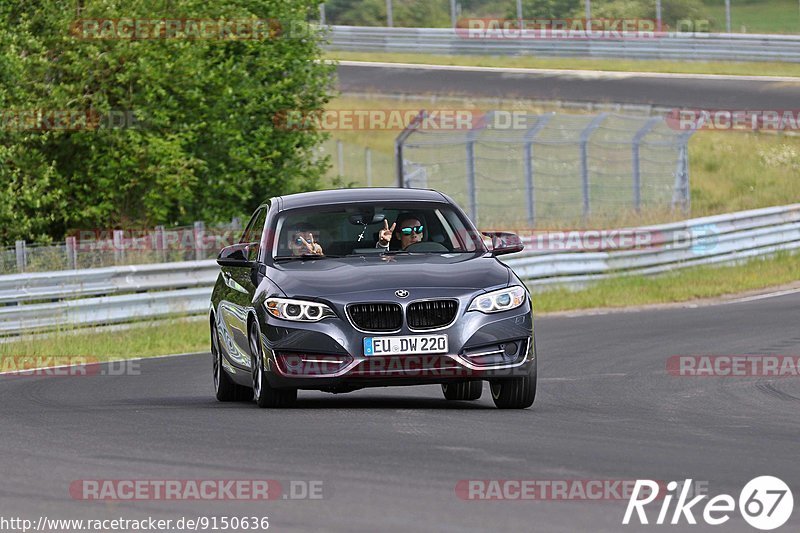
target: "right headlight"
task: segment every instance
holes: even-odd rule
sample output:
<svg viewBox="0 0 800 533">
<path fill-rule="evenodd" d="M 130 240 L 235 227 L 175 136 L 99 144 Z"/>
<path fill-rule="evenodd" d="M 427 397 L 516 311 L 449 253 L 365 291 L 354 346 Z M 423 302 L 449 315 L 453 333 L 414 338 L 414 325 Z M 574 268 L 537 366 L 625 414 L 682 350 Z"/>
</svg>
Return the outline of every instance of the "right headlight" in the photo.
<svg viewBox="0 0 800 533">
<path fill-rule="evenodd" d="M 325 304 L 302 300 L 297 300 L 281 298 L 268 298 L 264 304 L 268 313 L 274 317 L 290 321 L 307 322 L 316 322 L 328 317 L 333 317 L 337 315 Z"/>
<path fill-rule="evenodd" d="M 526 290 L 522 287 L 516 286 L 505 288 L 474 297 L 467 311 L 477 311 L 485 313 L 492 313 L 510 310 L 521 306 L 525 302 L 526 296 Z"/>
</svg>

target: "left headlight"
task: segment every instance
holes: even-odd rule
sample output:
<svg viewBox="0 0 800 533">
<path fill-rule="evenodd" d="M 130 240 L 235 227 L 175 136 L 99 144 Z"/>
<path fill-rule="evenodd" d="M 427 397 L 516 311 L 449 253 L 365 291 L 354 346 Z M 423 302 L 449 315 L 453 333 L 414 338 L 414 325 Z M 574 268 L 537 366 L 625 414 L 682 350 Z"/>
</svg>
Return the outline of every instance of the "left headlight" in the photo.
<svg viewBox="0 0 800 533">
<path fill-rule="evenodd" d="M 468 311 L 479 311 L 485 313 L 492 313 L 510 310 L 521 306 L 525 302 L 526 296 L 526 291 L 523 287 L 517 286 L 494 291 L 475 297 L 469 306 Z"/>
<path fill-rule="evenodd" d="M 265 301 L 265 307 L 268 313 L 273 316 L 285 320 L 303 322 L 317 322 L 328 317 L 336 317 L 335 313 L 327 305 L 315 302 L 281 298 L 270 298 Z"/>
</svg>

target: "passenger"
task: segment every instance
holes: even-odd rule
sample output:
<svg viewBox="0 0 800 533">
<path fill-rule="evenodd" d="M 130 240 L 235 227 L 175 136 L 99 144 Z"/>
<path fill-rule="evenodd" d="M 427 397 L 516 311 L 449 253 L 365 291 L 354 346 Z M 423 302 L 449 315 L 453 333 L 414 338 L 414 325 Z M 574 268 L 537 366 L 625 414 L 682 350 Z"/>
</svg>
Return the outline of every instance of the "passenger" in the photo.
<svg viewBox="0 0 800 533">
<path fill-rule="evenodd" d="M 305 223 L 298 223 L 292 227 L 288 234 L 289 238 L 288 246 L 294 256 L 309 255 L 324 255 L 323 249 L 317 240 L 319 236 L 319 231 L 315 229 L 312 225 Z"/>
</svg>

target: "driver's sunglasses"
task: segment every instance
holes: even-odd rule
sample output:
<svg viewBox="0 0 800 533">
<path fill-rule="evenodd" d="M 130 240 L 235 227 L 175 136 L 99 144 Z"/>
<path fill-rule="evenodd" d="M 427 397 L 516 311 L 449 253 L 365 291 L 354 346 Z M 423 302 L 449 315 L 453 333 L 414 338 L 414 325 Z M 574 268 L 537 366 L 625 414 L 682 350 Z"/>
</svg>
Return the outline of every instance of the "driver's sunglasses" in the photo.
<svg viewBox="0 0 800 533">
<path fill-rule="evenodd" d="M 303 244 L 303 239 L 302 241 L 301 236 L 305 237 L 310 234 L 308 234 L 302 235 L 304 234 L 295 234 L 294 242 L 297 246 Z M 313 238 L 313 233 L 309 232 L 311 235 Z M 309 241 L 308 237 L 306 240 Z"/>
<path fill-rule="evenodd" d="M 418 234 L 424 233 L 423 232 L 424 225 L 419 226 L 407 227 L 401 228 L 400 232 L 404 235 L 408 236 L 412 234 L 412 232 Z"/>
</svg>

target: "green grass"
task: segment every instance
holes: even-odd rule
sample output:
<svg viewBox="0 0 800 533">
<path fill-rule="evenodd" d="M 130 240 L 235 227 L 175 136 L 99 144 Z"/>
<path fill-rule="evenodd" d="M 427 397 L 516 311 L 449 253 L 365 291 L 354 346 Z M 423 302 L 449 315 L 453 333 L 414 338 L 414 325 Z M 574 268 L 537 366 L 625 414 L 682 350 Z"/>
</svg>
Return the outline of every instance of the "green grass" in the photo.
<svg viewBox="0 0 800 533">
<path fill-rule="evenodd" d="M 704 298 L 709 298 L 767 288 L 800 280 L 800 257 L 788 253 L 781 253 L 767 259 L 752 259 L 740 265 L 691 267 L 656 276 L 625 276 L 603 280 L 588 288 L 576 291 L 560 288 L 532 294 L 536 312 L 550 312 L 581 309 L 602 308 L 617 308 L 650 304 L 658 304 L 689 301 Z"/>
<path fill-rule="evenodd" d="M 207 320 L 174 319 L 156 324 L 137 324 L 127 329 L 105 330 L 65 330 L 44 335 L 24 335 L 19 340 L 0 344 L 0 369 L 5 358 L 18 358 L 55 357 L 64 358 L 64 364 L 71 358 L 87 357 L 94 361 L 106 361 L 163 355 L 168 354 L 207 351 L 209 341 Z"/>
<path fill-rule="evenodd" d="M 332 51 L 327 53 L 326 58 L 333 60 L 367 61 L 493 67 L 588 70 L 634 72 L 649 72 L 705 74 L 761 76 L 787 76 L 800 77 L 800 64 L 776 62 L 722 62 L 647 60 L 597 59 L 581 58 L 544 58 L 532 56 L 447 55 L 407 53 L 368 53 Z"/>
<path fill-rule="evenodd" d="M 800 33 L 800 11 L 797 0 L 732 0 L 731 5 L 731 28 L 732 32 L 751 33 L 774 33 L 795 34 Z M 709 17 L 715 20 L 720 31 L 725 31 L 725 9 L 723 0 L 706 1 L 705 10 Z"/>
</svg>

